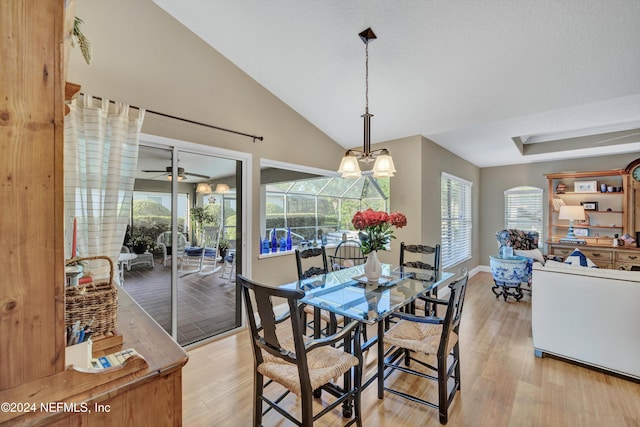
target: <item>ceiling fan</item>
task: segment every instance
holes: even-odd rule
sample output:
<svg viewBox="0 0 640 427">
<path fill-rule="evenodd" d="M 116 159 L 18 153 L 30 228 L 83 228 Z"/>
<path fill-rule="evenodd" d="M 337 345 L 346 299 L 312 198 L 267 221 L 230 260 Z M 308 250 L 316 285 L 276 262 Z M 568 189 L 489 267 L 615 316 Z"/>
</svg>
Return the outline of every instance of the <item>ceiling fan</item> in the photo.
<svg viewBox="0 0 640 427">
<path fill-rule="evenodd" d="M 188 176 L 196 177 L 200 178 L 209 179 L 210 177 L 206 175 L 198 174 L 197 173 L 185 172 L 184 168 L 178 167 L 177 175 L 179 181 L 186 180 Z M 149 173 L 160 173 L 163 175 L 167 175 L 169 180 L 171 179 L 172 175 L 172 167 L 168 166 L 165 170 L 142 170 L 142 172 Z"/>
</svg>

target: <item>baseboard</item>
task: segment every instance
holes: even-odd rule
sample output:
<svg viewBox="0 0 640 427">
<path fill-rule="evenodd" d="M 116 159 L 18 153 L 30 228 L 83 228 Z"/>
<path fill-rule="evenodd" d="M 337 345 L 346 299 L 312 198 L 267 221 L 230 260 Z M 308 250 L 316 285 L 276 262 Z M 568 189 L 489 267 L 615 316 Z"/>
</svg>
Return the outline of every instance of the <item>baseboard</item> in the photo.
<svg viewBox="0 0 640 427">
<path fill-rule="evenodd" d="M 491 273 L 491 269 L 490 266 L 486 265 L 479 265 L 473 270 L 478 270 L 475 272 L 484 272 Z"/>
<path fill-rule="evenodd" d="M 534 348 L 534 355 L 537 357 L 549 357 L 563 362 L 568 363 L 588 369 L 592 370 L 636 383 L 640 383 L 640 377 L 630 373 L 624 372 L 579 360 L 566 356 L 536 348 Z"/>
</svg>

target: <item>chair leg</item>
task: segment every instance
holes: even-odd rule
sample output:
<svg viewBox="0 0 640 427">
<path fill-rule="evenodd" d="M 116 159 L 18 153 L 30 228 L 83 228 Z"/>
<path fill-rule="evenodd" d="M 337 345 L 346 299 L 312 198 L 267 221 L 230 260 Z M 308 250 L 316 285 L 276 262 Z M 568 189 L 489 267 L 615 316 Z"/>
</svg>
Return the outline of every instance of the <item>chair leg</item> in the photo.
<svg viewBox="0 0 640 427">
<path fill-rule="evenodd" d="M 308 396 L 303 394 L 301 397 L 301 426 L 313 426 L 313 416 L 312 399 Z"/>
<path fill-rule="evenodd" d="M 441 424 L 446 424 L 448 421 L 448 404 L 447 381 L 447 365 L 446 363 L 447 359 L 446 355 L 443 357 L 438 356 L 437 366 L 438 370 L 438 394 L 439 418 Z"/>
<path fill-rule="evenodd" d="M 254 427 L 262 427 L 262 397 L 264 389 L 264 376 L 256 371 L 254 377 L 254 381 L 255 385 L 254 390 L 254 404 L 253 423 Z"/>
<path fill-rule="evenodd" d="M 313 322 L 314 334 L 314 338 L 320 338 L 321 336 L 321 315 L 320 310 L 318 307 L 314 307 L 314 318 Z"/>
<path fill-rule="evenodd" d="M 453 349 L 453 353 L 454 361 L 456 364 L 454 371 L 455 379 L 455 386 L 457 390 L 461 390 L 461 375 L 460 358 L 459 343 L 456 343 L 456 344 Z"/>
<path fill-rule="evenodd" d="M 434 316 L 437 316 L 437 305 L 436 303 L 432 303 L 432 308 L 431 308 L 433 317 Z M 436 286 L 431 292 L 433 298 L 437 299 L 438 297 L 438 289 Z"/>
<path fill-rule="evenodd" d="M 411 356 L 410 350 L 408 349 L 404 349 L 404 365 L 406 366 L 410 366 Z"/>
<path fill-rule="evenodd" d="M 354 400 L 354 411 L 356 419 L 356 424 L 358 427 L 362 427 L 361 401 L 361 394 L 362 372 L 363 370 L 361 364 L 360 364 L 353 368 L 355 376 L 354 381 L 354 387 L 358 390 L 354 397 L 353 402 Z"/>
</svg>

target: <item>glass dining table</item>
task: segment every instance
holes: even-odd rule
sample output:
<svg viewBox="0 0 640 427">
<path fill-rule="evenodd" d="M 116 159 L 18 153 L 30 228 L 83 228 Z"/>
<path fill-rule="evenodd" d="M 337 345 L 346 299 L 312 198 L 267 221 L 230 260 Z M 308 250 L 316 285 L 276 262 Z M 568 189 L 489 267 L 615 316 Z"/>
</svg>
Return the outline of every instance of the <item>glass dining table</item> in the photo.
<svg viewBox="0 0 640 427">
<path fill-rule="evenodd" d="M 415 299 L 448 282 L 455 274 L 447 272 L 441 272 L 434 276 L 432 272 L 406 267 L 395 267 L 389 264 L 382 264 L 382 276 L 377 283 L 369 283 L 364 276 L 364 265 L 334 271 L 303 280 L 281 285 L 282 288 L 303 290 L 305 295 L 300 302 L 344 317 L 362 322 L 363 326 L 377 324 L 377 334 L 362 345 L 363 352 L 377 343 L 377 371 L 363 382 L 363 390 L 377 379 L 378 389 L 378 398 L 382 399 L 384 390 L 384 348 L 383 339 L 385 328 L 385 321 L 392 313 L 410 305 Z"/>
</svg>

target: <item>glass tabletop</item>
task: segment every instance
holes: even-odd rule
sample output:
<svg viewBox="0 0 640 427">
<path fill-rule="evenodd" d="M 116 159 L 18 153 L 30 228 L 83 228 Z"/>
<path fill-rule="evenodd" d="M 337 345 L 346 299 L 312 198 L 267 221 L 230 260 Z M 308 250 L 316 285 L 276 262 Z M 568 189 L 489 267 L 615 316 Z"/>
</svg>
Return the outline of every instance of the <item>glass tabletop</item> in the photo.
<svg viewBox="0 0 640 427">
<path fill-rule="evenodd" d="M 453 277 L 453 273 L 442 272 L 436 277 L 423 270 L 404 267 L 394 267 L 389 264 L 382 264 L 382 276 L 378 283 L 368 283 L 364 277 L 364 265 L 339 270 L 307 279 L 282 285 L 283 288 L 305 290 L 305 296 L 300 302 L 357 320 L 368 323 L 374 323 L 385 317 Z"/>
</svg>

